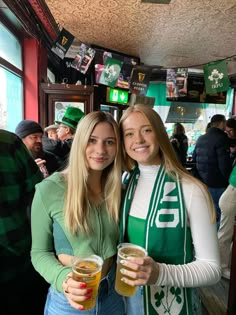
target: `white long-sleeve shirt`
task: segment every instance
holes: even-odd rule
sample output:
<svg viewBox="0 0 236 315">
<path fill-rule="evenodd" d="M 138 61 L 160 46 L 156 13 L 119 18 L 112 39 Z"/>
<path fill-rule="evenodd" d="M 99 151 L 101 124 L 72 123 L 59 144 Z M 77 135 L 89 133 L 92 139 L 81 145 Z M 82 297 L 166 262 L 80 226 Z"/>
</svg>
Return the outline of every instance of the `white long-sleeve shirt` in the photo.
<svg viewBox="0 0 236 315">
<path fill-rule="evenodd" d="M 197 287 L 214 284 L 220 280 L 221 274 L 220 260 L 217 235 L 216 225 L 211 223 L 211 216 L 206 194 L 194 181 L 185 180 L 182 185 L 184 199 L 188 217 L 188 221 L 191 231 L 194 246 L 195 260 L 189 264 L 177 265 L 159 263 L 160 273 L 156 285 L 161 286 L 193 287 Z M 148 211 L 150 199 L 156 177 L 158 166 L 145 166 L 139 165 L 140 175 L 130 210 L 130 215 L 143 219 L 145 219 Z"/>
</svg>

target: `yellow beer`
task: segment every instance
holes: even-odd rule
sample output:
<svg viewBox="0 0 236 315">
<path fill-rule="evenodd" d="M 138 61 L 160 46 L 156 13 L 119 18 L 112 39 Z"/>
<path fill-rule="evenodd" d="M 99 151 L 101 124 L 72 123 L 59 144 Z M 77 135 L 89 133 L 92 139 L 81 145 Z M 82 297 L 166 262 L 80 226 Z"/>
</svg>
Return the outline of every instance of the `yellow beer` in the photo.
<svg viewBox="0 0 236 315">
<path fill-rule="evenodd" d="M 128 270 L 132 270 L 131 269 L 127 267 L 120 264 L 120 260 L 126 259 L 128 257 L 143 257 L 147 256 L 147 253 L 145 249 L 137 245 L 132 244 L 128 243 L 123 243 L 118 245 L 117 266 L 116 274 L 115 289 L 118 294 L 125 296 L 131 296 L 135 294 L 136 288 L 135 286 L 131 286 L 127 284 L 122 281 L 121 280 L 122 277 L 125 277 L 129 279 L 133 280 L 133 278 L 129 278 L 128 276 L 124 275 L 120 272 L 120 269 L 124 268 Z"/>
<path fill-rule="evenodd" d="M 99 256 L 93 255 L 89 257 L 79 258 L 74 259 L 72 268 L 73 274 L 72 273 L 72 278 L 77 281 L 86 283 L 87 284 L 87 288 L 91 288 L 92 290 L 90 299 L 85 301 L 79 302 L 79 304 L 83 305 L 84 309 L 84 310 L 88 310 L 92 308 L 96 305 L 96 299 L 98 291 L 101 275 L 103 261 Z"/>
</svg>

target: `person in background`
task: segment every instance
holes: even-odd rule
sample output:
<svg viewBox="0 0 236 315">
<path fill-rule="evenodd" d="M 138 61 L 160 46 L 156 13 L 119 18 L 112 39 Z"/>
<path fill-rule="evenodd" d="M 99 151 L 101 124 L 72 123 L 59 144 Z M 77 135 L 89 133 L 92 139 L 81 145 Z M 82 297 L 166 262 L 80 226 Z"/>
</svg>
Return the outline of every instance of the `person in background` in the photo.
<svg viewBox="0 0 236 315">
<path fill-rule="evenodd" d="M 235 168 L 236 162 L 236 120 L 233 118 L 228 118 L 226 122 L 225 132 L 226 132 L 229 138 L 230 142 L 230 153 L 231 161 L 233 169 L 230 176 L 229 181 L 229 185 L 220 197 L 219 204 L 221 211 L 221 217 L 220 224 L 218 232 L 218 236 L 220 251 L 221 262 L 222 272 L 222 277 L 230 280 L 231 255 L 232 244 L 234 229 L 234 218 L 236 214 L 235 201 L 236 203 L 236 166 Z"/>
<path fill-rule="evenodd" d="M 124 282 L 137 288 L 134 296 L 127 298 L 127 315 L 160 314 L 199 314 L 199 303 L 196 287 L 212 285 L 220 280 L 221 274 L 218 243 L 216 230 L 214 205 L 211 197 L 204 184 L 189 174 L 177 159 L 160 116 L 150 107 L 138 104 L 128 108 L 121 117 L 120 124 L 123 158 L 125 170 L 122 181 L 124 186 L 122 211 L 120 221 L 120 242 L 130 242 L 142 246 L 147 250 L 149 256 L 142 258 L 129 257 L 123 261 L 122 273 Z"/>
<path fill-rule="evenodd" d="M 119 235 L 118 225 L 121 189 L 121 171 L 120 138 L 117 124 L 110 114 L 100 111 L 90 113 L 83 117 L 77 128 L 70 152 L 69 163 L 65 170 L 55 173 L 36 186 L 36 191 L 32 206 L 32 248 L 31 252 L 32 262 L 36 270 L 51 284 L 47 298 L 44 315 L 66 314 L 75 315 L 102 315 L 106 314 L 121 315 L 125 314 L 123 298 L 114 291 L 115 263 L 116 248 Z M 89 299 L 90 289 L 83 283 L 71 279 L 71 261 L 74 256 L 78 256 L 83 253 L 100 255 L 104 261 L 96 308 L 86 312 L 80 302 Z"/>
<path fill-rule="evenodd" d="M 59 124 L 57 131 L 58 139 L 62 141 L 64 141 L 68 139 L 73 139 L 78 123 L 82 117 L 84 117 L 85 114 L 79 108 L 73 107 L 67 107 L 66 111 L 64 115 L 61 120 L 56 120 L 55 123 Z"/>
<path fill-rule="evenodd" d="M 217 114 L 212 117 L 210 123 L 210 127 L 206 133 L 198 138 L 195 148 L 193 152 L 192 159 L 196 164 L 196 168 L 198 177 L 203 183 L 207 185 L 209 191 L 213 199 L 216 211 L 217 221 L 217 228 L 219 228 L 220 223 L 221 211 L 219 207 L 219 199 L 221 195 L 224 191 L 228 184 L 230 173 L 232 169 L 232 164 L 230 158 L 230 144 L 229 139 L 224 131 L 226 123 L 225 115 Z"/>
<path fill-rule="evenodd" d="M 221 211 L 221 216 L 220 227 L 218 232 L 218 236 L 220 252 L 222 272 L 222 276 L 227 279 L 230 279 L 231 255 L 231 249 L 234 231 L 235 218 L 236 212 L 236 167 L 235 165 L 230 175 L 229 182 L 228 186 L 221 196 L 219 200 L 219 204 Z"/>
<path fill-rule="evenodd" d="M 171 142 L 176 153 L 178 158 L 183 166 L 186 166 L 187 155 L 188 147 L 188 139 L 186 135 L 185 134 L 185 130 L 184 126 L 180 123 L 175 123 L 174 126 L 173 132 L 170 138 Z"/>
<path fill-rule="evenodd" d="M 57 132 L 58 126 L 57 124 L 52 124 L 54 125 L 50 125 L 45 128 L 44 127 L 44 131 L 49 139 L 58 140 Z"/>
<path fill-rule="evenodd" d="M 208 122 L 205 129 L 205 133 L 207 133 L 207 132 L 211 126 L 211 122 Z"/>
<path fill-rule="evenodd" d="M 34 159 L 36 163 L 45 177 L 49 176 L 51 174 L 58 169 L 59 165 L 58 160 L 55 155 L 49 152 L 44 149 L 42 143 L 43 131 L 41 125 L 36 122 L 32 120 L 23 120 L 15 127 L 15 133 L 20 137 Z"/>
<path fill-rule="evenodd" d="M 232 163 L 232 166 L 235 166 L 236 164 L 236 119 L 234 118 L 230 118 L 226 120 L 226 124 L 225 131 L 227 134 L 229 138 L 230 144 L 230 155 Z"/>
<path fill-rule="evenodd" d="M 194 156 L 194 161 L 192 157 L 194 149 L 195 149 L 196 141 L 194 141 L 194 146 L 192 150 L 191 151 L 192 155 L 191 153 L 191 159 L 192 167 L 190 171 L 191 174 L 195 177 L 201 180 L 201 179 L 198 173 L 196 166 L 196 161 Z M 206 134 L 211 126 L 211 124 L 212 123 L 208 122 L 205 129 L 205 132 Z"/>
<path fill-rule="evenodd" d="M 26 315 L 42 315 L 48 286 L 44 279 L 39 275 L 35 271 L 31 263 L 30 251 L 31 247 L 31 233 L 30 222 L 28 216 L 31 203 L 35 189 L 35 185 L 40 182 L 43 178 L 42 174 L 20 138 L 13 133 L 4 130 L 0 130 L 0 227 L 0 264 L 1 266 L 0 279 L 1 292 L 0 297 L 0 310 L 1 315 L 14 315 L 18 313 Z"/>
<path fill-rule="evenodd" d="M 60 169 L 62 169 L 66 166 L 69 154 L 77 126 L 81 118 L 85 115 L 83 111 L 78 108 L 74 107 L 67 107 L 66 111 L 64 115 L 61 120 L 54 121 L 58 126 L 57 132 L 58 140 L 49 139 L 48 137 L 43 137 L 43 145 L 45 149 L 57 156 L 60 162 Z"/>
</svg>

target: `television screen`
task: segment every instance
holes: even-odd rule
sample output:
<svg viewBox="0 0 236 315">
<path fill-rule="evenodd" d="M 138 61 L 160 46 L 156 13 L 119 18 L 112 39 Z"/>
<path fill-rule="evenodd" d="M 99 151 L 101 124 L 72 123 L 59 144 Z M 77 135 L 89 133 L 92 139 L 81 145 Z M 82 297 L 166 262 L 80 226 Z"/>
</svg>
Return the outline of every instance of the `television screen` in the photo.
<svg viewBox="0 0 236 315">
<path fill-rule="evenodd" d="M 167 101 L 173 102 L 174 101 L 179 102 L 183 102 L 194 103 L 192 102 L 201 103 L 224 104 L 226 103 L 226 97 L 227 93 L 225 92 L 220 92 L 213 95 L 209 95 L 205 93 L 205 85 L 203 76 L 201 77 L 193 77 L 189 76 L 187 82 L 187 95 L 182 97 L 171 98 L 167 97 Z"/>
<path fill-rule="evenodd" d="M 129 82 L 131 74 L 133 67 L 140 64 L 140 59 L 137 57 L 127 55 L 104 48 L 96 47 L 97 46 L 92 46 L 95 51 L 94 61 L 95 71 L 95 83 L 99 85 L 99 79 L 105 64 L 106 58 L 110 57 L 111 58 L 116 59 L 123 62 L 119 77 L 117 81 L 116 86 L 117 87 L 125 89 L 129 89 Z"/>
</svg>

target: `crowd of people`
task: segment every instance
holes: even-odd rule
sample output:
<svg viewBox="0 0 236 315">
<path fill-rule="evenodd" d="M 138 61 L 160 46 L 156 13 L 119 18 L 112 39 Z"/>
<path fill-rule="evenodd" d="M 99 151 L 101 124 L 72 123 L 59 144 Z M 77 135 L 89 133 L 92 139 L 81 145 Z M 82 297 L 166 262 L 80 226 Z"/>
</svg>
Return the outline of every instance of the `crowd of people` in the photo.
<svg viewBox="0 0 236 315">
<path fill-rule="evenodd" d="M 227 279 L 230 279 L 231 256 L 231 252 L 234 228 L 234 219 L 235 209 L 227 210 L 225 212 L 225 206 L 228 209 L 226 198 L 233 204 L 234 194 L 230 195 L 235 184 L 234 177 L 232 173 L 235 165 L 236 143 L 236 120 L 233 118 L 226 119 L 225 115 L 217 114 L 212 116 L 205 134 L 198 138 L 193 154 L 193 160 L 196 164 L 196 171 L 195 175 L 204 183 L 205 183 L 212 197 L 216 211 L 217 223 L 218 238 L 220 253 L 222 272 L 222 276 Z"/>
<path fill-rule="evenodd" d="M 235 211 L 236 173 L 235 158 L 236 120 L 217 114 L 212 117 L 207 130 L 197 141 L 193 155 L 198 176 L 193 176 L 186 168 L 188 142 L 183 125 L 177 122 L 170 139 L 161 118 L 155 110 L 145 105 L 137 104 L 125 110 L 119 123 L 107 112 L 97 111 L 85 115 L 79 108 L 68 107 L 62 119 L 43 129 L 36 121 L 24 120 L 18 124 L 14 133 L 0 130 L 0 179 L 0 216 L 1 232 L 0 251 L 3 268 L 0 279 L 4 292 L 2 296 L 1 310 L 3 315 L 13 315 L 17 311 L 27 315 L 63 315 L 72 314 L 97 315 L 112 314 L 116 315 L 201 314 L 201 302 L 198 287 L 217 284 L 221 277 L 223 268 L 225 277 L 230 277 L 230 249 Z M 91 290 L 84 282 L 73 280 L 71 266 L 72 258 L 86 253 L 98 255 L 104 260 L 96 305 L 92 310 L 84 310 L 83 302 L 91 298 Z M 116 266 L 117 245 L 122 242 L 132 243 L 144 247 L 149 255 L 141 258 L 130 257 L 122 260 L 122 282 L 137 287 L 135 295 L 128 297 L 121 296 L 114 289 Z M 16 297 L 13 304 L 6 296 L 13 286 Z M 28 303 L 29 297 L 34 303 Z"/>
</svg>

